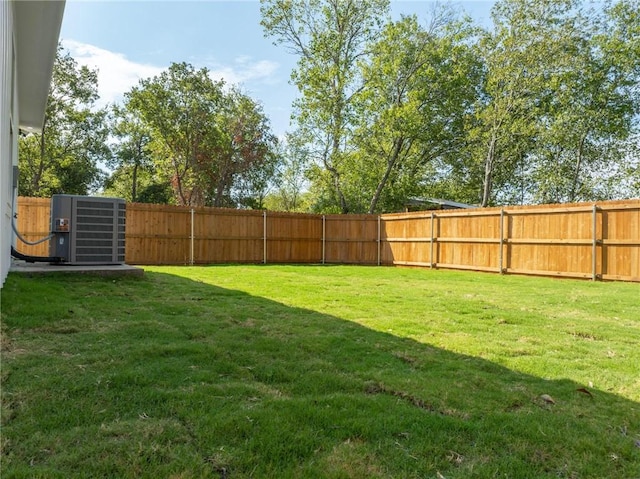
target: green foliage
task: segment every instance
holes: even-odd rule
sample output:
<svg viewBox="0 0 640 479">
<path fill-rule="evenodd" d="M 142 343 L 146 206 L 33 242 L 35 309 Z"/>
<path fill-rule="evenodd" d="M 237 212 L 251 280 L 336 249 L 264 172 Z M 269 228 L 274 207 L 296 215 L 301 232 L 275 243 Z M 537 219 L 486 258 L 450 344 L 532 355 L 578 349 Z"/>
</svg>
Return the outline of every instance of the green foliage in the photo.
<svg viewBox="0 0 640 479">
<path fill-rule="evenodd" d="M 223 82 L 212 81 L 206 68 L 198 70 L 186 63 L 171 64 L 170 68 L 154 78 L 143 80 L 126 95 L 126 109 L 150 134 L 148 150 L 158 174 L 172 185 L 176 203 L 181 205 L 254 206 L 261 203 L 277 158 L 273 152 L 277 140 L 270 131 L 269 123 L 260 105 L 237 89 L 225 90 Z"/>
<path fill-rule="evenodd" d="M 173 191 L 169 183 L 155 182 L 151 182 L 148 186 L 144 187 L 139 193 L 136 200 L 141 203 L 166 204 L 174 204 Z"/>
<path fill-rule="evenodd" d="M 197 69 L 187 63 L 175 63 L 158 76 L 142 80 L 111 113 L 95 109 L 97 75 L 59 49 L 42 133 L 20 137 L 20 195 L 36 196 L 97 191 L 104 175 L 99 164 L 112 169 L 102 192 L 134 201 L 323 212 L 388 212 L 402 210 L 409 197 L 441 197 L 480 205 L 588 201 L 638 196 L 640 189 L 638 141 L 640 122 L 640 0 L 618 0 L 593 6 L 582 0 L 499 0 L 492 10 L 493 26 L 483 31 L 448 7 L 436 7 L 426 22 L 410 16 L 391 21 L 388 0 L 260 0 L 264 33 L 299 58 L 291 78 L 301 94 L 294 104 L 295 131 L 280 148 L 261 105 L 237 88 L 212 80 L 207 69 Z"/>
<path fill-rule="evenodd" d="M 308 200 L 309 194 L 305 190 L 307 185 L 306 170 L 308 166 L 308 151 L 303 139 L 299 135 L 293 134 L 287 134 L 285 140 L 279 144 L 278 154 L 279 158 L 276 169 L 272 178 L 274 189 L 265 199 L 265 207 L 270 210 L 294 212 L 309 211 L 311 205 Z"/>
<path fill-rule="evenodd" d="M 640 112 L 640 24 L 638 0 L 621 0 L 591 9 L 581 0 L 503 0 L 494 4 L 492 28 L 482 32 L 446 8 L 434 10 L 430 22 L 423 26 L 411 17 L 392 22 L 384 17 L 386 3 L 362 2 L 359 9 L 351 2 L 262 0 L 264 33 L 299 57 L 298 66 L 291 76 L 301 95 L 295 104 L 299 132 L 307 144 L 309 189 L 316 211 L 369 212 L 399 210 L 410 196 L 442 196 L 459 201 L 483 204 L 569 202 L 634 196 L 637 179 L 637 155 L 633 138 L 637 138 Z M 377 10 L 378 21 L 369 15 Z"/>
<path fill-rule="evenodd" d="M 536 181 L 535 202 L 571 202 L 608 197 L 605 189 L 598 186 L 606 181 L 608 172 L 618 170 L 625 161 L 627 139 L 633 130 L 633 118 L 640 110 L 637 86 L 640 79 L 639 72 L 629 68 L 633 61 L 633 55 L 620 57 L 619 43 L 631 42 L 632 38 L 616 39 L 619 33 L 606 32 L 604 24 L 619 21 L 609 18 L 610 10 L 600 17 L 588 12 L 569 18 L 560 38 L 555 42 L 563 47 L 554 53 L 554 61 L 548 70 L 546 82 L 549 93 L 545 101 L 546 120 L 539 129 L 536 146 L 530 154 L 538 166 L 533 176 Z M 636 51 L 635 69 L 640 63 L 640 57 Z"/>
<path fill-rule="evenodd" d="M 98 163 L 107 160 L 110 155 L 106 142 L 108 135 L 108 128 L 106 122 L 106 110 L 93 110 L 97 95 L 97 73 L 84 66 L 80 67 L 74 59 L 59 46 L 56 55 L 43 128 L 40 133 L 30 133 L 19 139 L 20 176 L 19 187 L 19 194 L 25 196 L 47 197 L 57 193 L 76 194 L 86 194 L 97 189 L 100 185 L 103 175 Z"/>
<path fill-rule="evenodd" d="M 223 86 L 222 82 L 212 82 L 206 69 L 197 70 L 185 63 L 171 64 L 169 69 L 154 78 L 143 80 L 126 95 L 126 108 L 142 121 L 145 127 L 151 131 L 153 138 L 149 148 L 156 159 L 157 167 L 172 184 L 178 205 L 203 205 L 208 191 L 203 175 L 209 166 L 216 171 L 216 164 L 211 164 L 211 151 L 221 143 L 222 133 L 218 119 L 219 112 L 222 107 Z"/>
<path fill-rule="evenodd" d="M 303 135 L 310 146 L 311 161 L 323 166 L 330 180 L 324 183 L 330 192 L 321 196 L 330 198 L 343 214 L 352 210 L 345 195 L 343 176 L 346 174 L 355 112 L 355 103 L 361 87 L 358 65 L 368 54 L 369 45 L 376 37 L 388 15 L 389 0 L 304 0 L 293 2 L 286 0 L 261 0 L 262 23 L 266 35 L 274 38 L 276 44 L 282 44 L 299 57 L 297 68 L 292 72 L 292 80 L 302 95 L 295 103 L 296 115 L 299 126 L 299 134 Z"/>
<path fill-rule="evenodd" d="M 103 194 L 106 196 L 122 198 L 130 202 L 161 204 L 175 204 L 173 190 L 170 183 L 162 178 L 160 175 L 153 171 L 137 168 L 131 165 L 121 166 L 114 170 L 105 181 L 103 187 Z M 135 196 L 132 195 L 135 189 Z"/>
<path fill-rule="evenodd" d="M 637 86 L 640 82 L 637 41 L 631 38 L 633 29 L 639 29 L 638 17 L 627 13 L 637 10 L 638 1 L 622 1 L 609 8 L 588 11 L 580 0 L 551 0 L 533 3 L 519 0 L 505 0 L 495 4 L 493 11 L 494 28 L 484 34 L 478 51 L 485 70 L 482 92 L 473 110 L 475 118 L 467 128 L 467 147 L 460 150 L 464 161 L 450 163 L 451 180 L 457 184 L 480 185 L 480 204 L 569 202 L 627 197 L 634 195 L 628 186 L 633 174 L 630 168 L 635 162 L 630 137 L 637 131 L 640 102 Z M 624 12 L 624 22 L 612 12 Z"/>
<path fill-rule="evenodd" d="M 105 193 L 115 192 L 117 196 L 132 202 L 138 202 L 140 186 L 145 188 L 154 183 L 155 170 L 152 159 L 150 146 L 152 138 L 152 131 L 132 112 L 127 110 L 126 107 L 114 106 L 112 110 L 112 121 L 111 132 L 116 141 L 112 148 L 114 156 L 107 164 L 114 170 L 105 183 Z"/>
<path fill-rule="evenodd" d="M 397 268 L 307 266 L 148 267 L 142 279 L 62 275 L 36 278 L 9 274 L 2 291 L 2 477 L 147 477 L 410 478 L 414 477 L 481 478 L 636 477 L 640 460 L 640 422 L 638 374 L 640 330 L 637 285 Z"/>
<path fill-rule="evenodd" d="M 425 183 L 436 175 L 440 165 L 459 160 L 459 152 L 463 149 L 467 116 L 477 95 L 481 68 L 471 44 L 477 32 L 466 22 L 454 21 L 448 8 L 435 12 L 429 28 L 422 28 L 415 17 L 406 17 L 397 22 L 387 24 L 377 42 L 373 44 L 370 62 L 362 64 L 364 90 L 360 97 L 359 121 L 355 141 L 358 152 L 352 156 L 355 164 L 349 169 L 351 182 L 358 186 L 352 194 L 359 195 L 368 203 L 360 209 L 369 213 L 401 210 L 411 196 L 422 196 Z"/>
<path fill-rule="evenodd" d="M 227 174 L 235 175 L 228 186 L 228 193 L 231 197 L 231 204 L 246 208 L 259 209 L 264 208 L 264 199 L 272 187 L 281 158 L 277 152 L 278 139 L 271 133 L 269 121 L 264 113 L 261 105 L 237 89 L 232 89 L 227 96 L 231 103 L 225 118 L 225 127 L 232 149 L 225 161 L 231 171 Z"/>
</svg>

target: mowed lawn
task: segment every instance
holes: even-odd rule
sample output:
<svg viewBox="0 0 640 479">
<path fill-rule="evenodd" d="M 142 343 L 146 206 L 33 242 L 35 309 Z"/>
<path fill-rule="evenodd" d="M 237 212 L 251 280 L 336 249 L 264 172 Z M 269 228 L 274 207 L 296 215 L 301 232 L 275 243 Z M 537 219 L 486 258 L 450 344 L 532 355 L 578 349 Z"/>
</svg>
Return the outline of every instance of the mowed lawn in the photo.
<svg viewBox="0 0 640 479">
<path fill-rule="evenodd" d="M 213 266 L 209 267 L 147 267 L 143 279 L 73 275 L 38 277 L 9 276 L 2 291 L 2 478 L 438 478 L 640 478 L 640 284 L 591 282 L 416 269 L 337 266 Z"/>
</svg>

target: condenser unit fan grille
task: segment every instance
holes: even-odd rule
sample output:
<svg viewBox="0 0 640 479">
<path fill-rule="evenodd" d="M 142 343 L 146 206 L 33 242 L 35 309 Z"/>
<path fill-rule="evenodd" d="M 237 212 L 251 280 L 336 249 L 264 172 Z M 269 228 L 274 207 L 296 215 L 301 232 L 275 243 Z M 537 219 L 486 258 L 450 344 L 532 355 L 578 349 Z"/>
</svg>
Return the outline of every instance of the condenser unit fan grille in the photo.
<svg viewBox="0 0 640 479">
<path fill-rule="evenodd" d="M 52 199 L 52 224 L 56 224 L 57 217 L 69 217 L 69 231 L 60 231 L 56 246 L 58 256 L 63 256 L 67 262 L 74 264 L 104 264 L 125 263 L 125 224 L 126 210 L 124 200 L 107 198 L 97 198 L 68 195 L 55 195 Z M 65 249 L 65 240 L 67 244 Z"/>
</svg>

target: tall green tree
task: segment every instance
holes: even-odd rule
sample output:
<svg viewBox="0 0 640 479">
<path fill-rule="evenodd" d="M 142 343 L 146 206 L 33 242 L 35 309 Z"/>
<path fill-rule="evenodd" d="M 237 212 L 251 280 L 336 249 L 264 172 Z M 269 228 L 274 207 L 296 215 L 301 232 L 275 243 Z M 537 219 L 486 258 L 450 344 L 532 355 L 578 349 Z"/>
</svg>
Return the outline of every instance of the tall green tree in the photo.
<svg viewBox="0 0 640 479">
<path fill-rule="evenodd" d="M 116 185 L 119 185 L 122 192 L 118 195 L 133 203 L 139 201 L 140 184 L 147 187 L 154 171 L 154 167 L 151 155 L 150 145 L 152 137 L 150 129 L 144 124 L 140 118 L 124 107 L 115 105 L 112 109 L 112 116 L 111 133 L 115 140 L 112 150 L 113 155 L 108 164 L 114 171 L 106 184 L 107 188 L 118 189 Z"/>
<path fill-rule="evenodd" d="M 368 48 L 380 31 L 384 21 L 388 18 L 389 0 L 261 0 L 262 24 L 266 35 L 273 38 L 276 44 L 282 44 L 298 57 L 297 67 L 292 74 L 292 81 L 299 89 L 301 96 L 294 104 L 300 133 L 305 135 L 310 146 L 310 152 L 322 168 L 319 172 L 325 177 L 323 182 L 331 188 L 331 197 L 341 212 L 345 213 L 351 210 L 344 193 L 343 176 L 345 172 L 345 158 L 350 152 L 356 98 L 362 88 L 358 65 L 369 53 Z"/>
<path fill-rule="evenodd" d="M 511 182 L 515 174 L 522 166 L 537 134 L 538 119 L 543 115 L 540 95 L 544 92 L 546 76 L 559 56 L 564 56 L 566 46 L 563 35 L 570 27 L 570 13 L 575 7 L 573 0 L 542 0 L 535 2 L 524 0 L 505 0 L 495 5 L 492 12 L 494 30 L 486 33 L 480 44 L 486 71 L 484 93 L 477 107 L 478 129 L 470 132 L 477 145 L 476 155 L 481 165 L 482 183 L 480 202 L 482 206 L 488 206 L 495 198 L 495 192 Z"/>
<path fill-rule="evenodd" d="M 259 104 L 236 88 L 226 89 L 222 81 L 216 82 L 211 79 L 206 68 L 197 70 L 186 62 L 172 65 L 158 76 L 144 80 L 125 95 L 126 109 L 139 119 L 144 127 L 152 133 L 148 147 L 156 168 L 173 187 L 176 203 L 182 205 L 251 206 L 255 195 L 264 196 L 265 175 L 260 172 L 268 171 L 275 157 L 272 153 L 276 140 L 270 129 L 270 125 Z"/>
<path fill-rule="evenodd" d="M 149 147 L 152 151 L 158 167 L 170 182 L 174 190 L 177 205 L 204 205 L 207 194 L 207 177 L 216 174 L 208 170 L 217 171 L 217 165 L 211 161 L 212 150 L 219 148 L 222 138 L 218 118 L 222 106 L 223 83 L 212 81 L 206 69 L 197 70 L 187 63 L 174 63 L 165 71 L 153 78 L 141 80 L 139 85 L 135 87 L 125 95 L 126 109 L 139 117 L 145 126 L 152 132 L 153 140 Z"/>
<path fill-rule="evenodd" d="M 640 0 L 618 0 L 591 8 L 582 0 L 499 0 L 492 10 L 493 26 L 482 32 L 447 15 L 435 16 L 431 26 L 421 26 L 414 17 L 392 22 L 383 14 L 389 6 L 384 1 L 295 0 L 261 0 L 264 32 L 298 56 L 298 64 L 291 77 L 302 95 L 295 103 L 295 117 L 309 162 L 306 173 L 314 210 L 338 212 L 390 211 L 399 209 L 410 195 L 442 195 L 455 200 L 488 206 L 493 204 L 574 201 L 613 198 L 631 194 L 637 184 L 637 140 L 640 124 Z"/>
<path fill-rule="evenodd" d="M 281 159 L 278 163 L 278 167 L 273 178 L 274 182 L 274 190 L 270 196 L 269 209 L 294 212 L 305 211 L 309 208 L 306 198 L 305 192 L 308 182 L 306 174 L 309 156 L 305 140 L 294 133 L 289 133 L 279 146 L 279 155 Z"/>
<path fill-rule="evenodd" d="M 358 195 L 367 201 L 365 212 L 401 209 L 409 196 L 419 195 L 426 178 L 433 176 L 439 164 L 451 157 L 458 157 L 465 134 L 465 121 L 476 98 L 480 82 L 481 66 L 471 45 L 475 32 L 468 22 L 458 21 L 451 10 L 444 8 L 435 11 L 427 27 L 420 26 L 416 17 L 406 17 L 386 25 L 379 38 L 371 47 L 371 60 L 363 66 L 364 89 L 360 97 L 361 101 L 355 138 L 359 153 L 352 155 L 358 165 L 349 170 L 357 174 L 351 180 L 360 184 Z"/>
<path fill-rule="evenodd" d="M 539 135 L 531 155 L 536 167 L 533 175 L 536 185 L 535 202 L 571 202 L 606 198 L 609 194 L 601 186 L 607 182 L 608 172 L 624 169 L 620 162 L 626 161 L 627 141 L 634 129 L 634 119 L 640 110 L 638 86 L 640 82 L 640 67 L 637 36 L 622 25 L 633 26 L 634 14 L 636 33 L 638 28 L 638 14 L 634 11 L 626 11 L 631 2 L 621 2 L 603 12 L 591 11 L 579 11 L 572 15 L 571 29 L 564 34 L 564 55 L 557 54 L 547 76 L 547 94 L 545 100 L 545 117 L 541 118 Z M 623 18 L 619 17 L 621 9 L 625 10 Z"/>
<path fill-rule="evenodd" d="M 214 203 L 221 204 L 224 197 L 230 197 L 232 204 L 247 208 L 260 209 L 264 208 L 264 200 L 274 183 L 274 179 L 280 158 L 277 152 L 277 138 L 271 131 L 270 123 L 260 104 L 236 88 L 232 88 L 225 96 L 227 103 L 223 120 L 223 130 L 227 138 L 226 142 L 230 147 L 219 152 L 219 157 L 225 161 L 224 175 L 219 176 Z"/>
<path fill-rule="evenodd" d="M 38 133 L 31 133 L 19 138 L 20 175 L 19 194 L 25 196 L 47 197 L 57 193 L 76 194 L 87 194 L 96 190 L 100 186 L 103 175 L 99 163 L 108 159 L 110 155 L 107 143 L 108 131 L 105 109 L 96 110 L 95 103 L 98 98 L 97 85 L 97 72 L 79 64 L 60 45 L 57 51 L 42 131 Z"/>
<path fill-rule="evenodd" d="M 603 10 L 587 9 L 580 0 L 543 0 L 536 2 L 521 0 L 502 0 L 493 8 L 494 30 L 486 34 L 481 45 L 486 69 L 485 93 L 477 109 L 478 127 L 471 131 L 483 180 L 481 204 L 524 202 L 568 202 L 607 198 L 603 185 L 607 182 L 608 171 L 626 171 L 623 164 L 628 158 L 624 151 L 627 140 L 637 126 L 639 71 L 637 33 L 638 25 L 637 0 L 624 0 Z"/>
</svg>

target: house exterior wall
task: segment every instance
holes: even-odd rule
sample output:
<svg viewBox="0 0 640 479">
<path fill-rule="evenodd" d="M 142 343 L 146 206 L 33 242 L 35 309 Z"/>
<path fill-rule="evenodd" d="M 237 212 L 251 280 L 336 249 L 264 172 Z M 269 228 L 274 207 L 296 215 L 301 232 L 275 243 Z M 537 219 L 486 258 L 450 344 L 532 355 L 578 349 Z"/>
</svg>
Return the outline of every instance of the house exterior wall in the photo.
<svg viewBox="0 0 640 479">
<path fill-rule="evenodd" d="M 10 250 L 13 236 L 11 227 L 12 211 L 12 205 L 15 193 L 13 186 L 13 166 L 17 164 L 17 95 L 15 78 L 16 70 L 14 32 L 13 11 L 12 2 L 2 1 L 0 5 L 0 154 L 0 288 L 4 282 L 8 273 L 11 261 Z"/>
<path fill-rule="evenodd" d="M 11 263 L 11 244 L 15 241 L 11 223 L 17 193 L 14 184 L 14 167 L 18 165 L 18 139 L 20 128 L 25 128 L 30 131 L 39 131 L 43 124 L 48 92 L 65 5 L 65 0 L 36 0 L 30 1 L 0 0 L 0 288 L 6 279 Z"/>
</svg>

